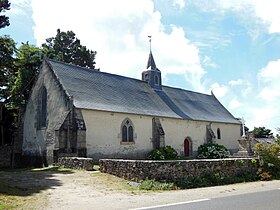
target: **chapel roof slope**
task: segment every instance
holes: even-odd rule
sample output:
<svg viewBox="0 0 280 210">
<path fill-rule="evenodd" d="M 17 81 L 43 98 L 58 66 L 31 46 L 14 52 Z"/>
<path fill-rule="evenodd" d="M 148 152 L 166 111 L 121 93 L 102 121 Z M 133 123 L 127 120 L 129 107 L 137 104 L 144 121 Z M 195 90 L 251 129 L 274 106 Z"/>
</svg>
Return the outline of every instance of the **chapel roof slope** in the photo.
<svg viewBox="0 0 280 210">
<path fill-rule="evenodd" d="M 204 121 L 232 123 L 240 124 L 220 103 L 213 95 L 208 95 L 185 90 L 166 86 L 163 86 L 163 90 L 155 90 L 151 88 L 149 84 L 141 80 L 126 77 L 92 70 L 52 60 L 46 60 L 63 87 L 69 95 L 73 96 L 74 106 L 78 108 L 115 112 L 155 116 Z"/>
</svg>

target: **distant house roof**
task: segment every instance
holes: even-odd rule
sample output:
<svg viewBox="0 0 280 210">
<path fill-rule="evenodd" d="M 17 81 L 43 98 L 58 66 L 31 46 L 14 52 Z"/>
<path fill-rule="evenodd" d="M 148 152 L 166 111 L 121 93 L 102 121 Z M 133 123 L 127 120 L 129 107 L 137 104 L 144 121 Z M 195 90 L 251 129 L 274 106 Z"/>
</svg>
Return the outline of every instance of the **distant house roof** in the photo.
<svg viewBox="0 0 280 210">
<path fill-rule="evenodd" d="M 68 94 L 73 97 L 74 106 L 78 108 L 115 112 L 155 116 L 204 121 L 231 123 L 240 124 L 221 104 L 214 95 L 208 95 L 167 86 L 163 86 L 162 91 L 152 89 L 149 84 L 144 81 L 117 75 L 95 71 L 73 65 L 51 60 L 46 60 L 63 87 Z"/>
</svg>

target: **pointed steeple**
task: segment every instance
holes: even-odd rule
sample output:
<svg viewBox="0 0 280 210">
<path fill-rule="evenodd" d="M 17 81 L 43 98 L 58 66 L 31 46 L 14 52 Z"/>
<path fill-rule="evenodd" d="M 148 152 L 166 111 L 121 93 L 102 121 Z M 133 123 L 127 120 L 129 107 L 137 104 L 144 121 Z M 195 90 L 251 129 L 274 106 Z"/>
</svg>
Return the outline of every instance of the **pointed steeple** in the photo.
<svg viewBox="0 0 280 210">
<path fill-rule="evenodd" d="M 155 62 L 151 51 L 150 52 L 147 65 L 147 69 L 149 69 L 152 70 L 150 69 L 157 70 Z"/>
<path fill-rule="evenodd" d="M 162 90 L 161 72 L 160 71 L 156 66 L 151 49 L 151 36 L 149 36 L 150 40 L 150 51 L 147 66 L 146 70 L 142 72 L 142 80 L 148 83 L 154 89 L 158 90 Z"/>
</svg>

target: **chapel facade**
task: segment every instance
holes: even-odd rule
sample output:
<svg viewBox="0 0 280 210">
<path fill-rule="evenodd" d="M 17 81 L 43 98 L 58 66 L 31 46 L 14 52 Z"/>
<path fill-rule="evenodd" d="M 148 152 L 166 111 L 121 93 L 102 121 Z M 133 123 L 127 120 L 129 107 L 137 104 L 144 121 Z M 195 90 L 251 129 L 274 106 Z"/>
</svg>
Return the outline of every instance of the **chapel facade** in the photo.
<svg viewBox="0 0 280 210">
<path fill-rule="evenodd" d="M 194 156 L 199 145 L 209 142 L 214 142 L 225 145 L 232 153 L 238 150 L 238 140 L 240 136 L 240 122 L 234 118 L 231 114 L 218 100 L 213 93 L 209 95 L 162 85 L 161 71 L 157 67 L 151 51 L 150 52 L 146 69 L 142 73 L 141 80 L 92 70 L 48 59 L 44 60 L 27 104 L 24 121 L 23 155 L 30 164 L 43 162 L 47 165 L 57 161 L 58 156 L 71 156 L 90 157 L 94 159 L 107 158 L 145 159 L 150 150 L 168 145 L 172 146 L 182 156 Z"/>
</svg>

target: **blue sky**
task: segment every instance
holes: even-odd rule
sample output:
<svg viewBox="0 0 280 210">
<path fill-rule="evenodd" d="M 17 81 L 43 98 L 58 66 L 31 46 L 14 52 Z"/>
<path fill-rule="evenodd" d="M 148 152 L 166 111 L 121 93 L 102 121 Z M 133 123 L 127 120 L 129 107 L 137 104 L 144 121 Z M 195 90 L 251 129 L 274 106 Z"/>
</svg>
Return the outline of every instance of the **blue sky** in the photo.
<svg viewBox="0 0 280 210">
<path fill-rule="evenodd" d="M 273 130 L 280 126 L 280 14 L 276 8 L 280 8 L 280 2 L 273 0 L 237 0 L 233 1 L 227 0 L 131 0 L 80 0 L 79 2 L 72 0 L 11 0 L 12 6 L 11 10 L 6 13 L 10 18 L 11 26 L 0 30 L 0 35 L 8 34 L 18 43 L 29 41 L 29 43 L 39 46 L 48 38 L 55 36 L 58 27 L 63 31 L 73 30 L 84 46 L 97 51 L 96 65 L 102 71 L 131 77 L 139 78 L 146 65 L 149 51 L 148 35 L 152 35 L 152 50 L 158 68 L 162 71 L 163 83 L 167 85 L 210 94 L 211 90 L 222 103 L 235 117 L 244 117 L 247 126 L 251 129 L 255 126 L 264 126 Z"/>
</svg>

